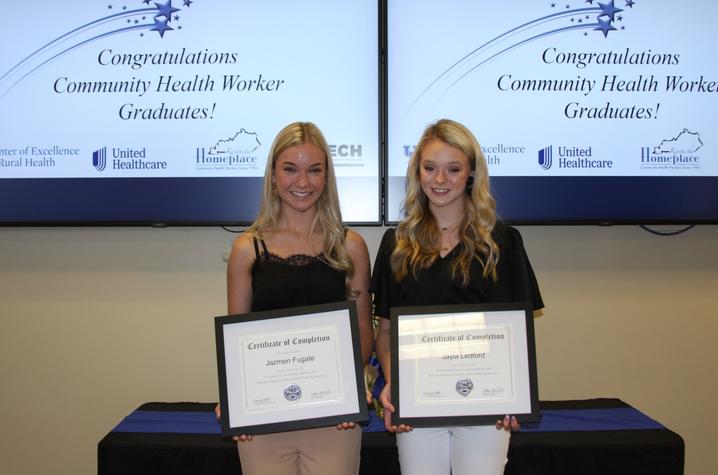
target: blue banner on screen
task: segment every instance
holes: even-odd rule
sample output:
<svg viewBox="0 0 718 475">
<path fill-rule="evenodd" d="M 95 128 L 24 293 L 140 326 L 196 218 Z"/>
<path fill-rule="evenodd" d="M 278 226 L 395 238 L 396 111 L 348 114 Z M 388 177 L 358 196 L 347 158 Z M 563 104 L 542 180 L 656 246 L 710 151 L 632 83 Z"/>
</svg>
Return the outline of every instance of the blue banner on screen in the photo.
<svg viewBox="0 0 718 475">
<path fill-rule="evenodd" d="M 675 1 L 587 0 L 559 2 L 524 0 L 501 2 L 447 0 L 436 9 L 436 2 L 424 0 L 393 0 L 387 3 L 388 99 L 388 178 L 387 217 L 390 222 L 400 219 L 407 162 L 424 127 L 443 116 L 464 123 L 475 133 L 485 152 L 501 217 L 515 223 L 579 222 L 718 222 L 718 122 L 714 119 L 718 108 L 718 64 L 715 60 L 717 2 L 707 0 Z"/>
<path fill-rule="evenodd" d="M 338 179 L 344 220 L 359 223 L 380 223 L 379 1 L 322 0 L 245 2 L 225 0 L 179 0 L 108 2 L 71 0 L 62 2 L 5 2 L 0 9 L 0 188 L 0 224 L 75 223 L 102 224 L 227 224 L 251 222 L 256 213 L 268 151 L 278 130 L 295 120 L 312 121 L 322 129 L 331 147 Z"/>
</svg>

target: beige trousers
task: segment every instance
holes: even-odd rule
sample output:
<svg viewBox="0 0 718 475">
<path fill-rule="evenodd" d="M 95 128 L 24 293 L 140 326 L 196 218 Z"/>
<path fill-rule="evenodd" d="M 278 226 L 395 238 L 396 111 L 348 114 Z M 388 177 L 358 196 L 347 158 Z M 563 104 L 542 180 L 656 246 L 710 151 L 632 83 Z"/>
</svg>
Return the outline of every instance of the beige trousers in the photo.
<svg viewBox="0 0 718 475">
<path fill-rule="evenodd" d="M 255 436 L 252 441 L 238 442 L 239 454 L 243 475 L 357 475 L 359 470 L 362 430 L 359 426 L 348 430 L 339 430 L 334 427 L 329 427 Z"/>
</svg>

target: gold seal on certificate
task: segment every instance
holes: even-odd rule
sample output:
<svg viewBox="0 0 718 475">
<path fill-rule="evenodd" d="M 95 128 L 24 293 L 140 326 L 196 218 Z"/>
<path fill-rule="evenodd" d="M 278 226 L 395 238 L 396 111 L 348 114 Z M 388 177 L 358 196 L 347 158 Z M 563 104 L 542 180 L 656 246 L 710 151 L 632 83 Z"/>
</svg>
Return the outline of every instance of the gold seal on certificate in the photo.
<svg viewBox="0 0 718 475">
<path fill-rule="evenodd" d="M 367 420 L 368 416 L 364 394 L 362 365 L 355 305 L 353 301 L 340 303 L 219 317 L 215 319 L 220 390 L 221 423 L 224 435 L 258 434 L 334 425 L 341 422 Z"/>
<path fill-rule="evenodd" d="M 533 325 L 533 313 L 528 302 L 519 303 L 410 307 L 396 307 L 391 309 L 391 324 L 392 354 L 392 400 L 395 406 L 394 422 L 419 426 L 492 424 L 507 414 L 513 414 L 525 421 L 537 420 L 538 414 L 538 403 Z"/>
</svg>

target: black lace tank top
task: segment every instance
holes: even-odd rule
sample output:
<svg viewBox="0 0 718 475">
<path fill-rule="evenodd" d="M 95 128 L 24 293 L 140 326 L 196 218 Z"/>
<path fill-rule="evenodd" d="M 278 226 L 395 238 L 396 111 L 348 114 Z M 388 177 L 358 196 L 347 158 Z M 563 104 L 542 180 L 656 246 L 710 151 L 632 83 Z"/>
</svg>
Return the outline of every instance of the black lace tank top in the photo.
<svg viewBox="0 0 718 475">
<path fill-rule="evenodd" d="M 259 311 L 336 302 L 347 300 L 345 279 L 346 273 L 335 269 L 324 262 L 320 256 L 295 255 L 284 258 L 275 255 L 268 251 L 265 241 L 254 239 L 256 258 L 252 268 L 252 311 Z M 257 243 L 261 244 L 261 252 Z"/>
</svg>

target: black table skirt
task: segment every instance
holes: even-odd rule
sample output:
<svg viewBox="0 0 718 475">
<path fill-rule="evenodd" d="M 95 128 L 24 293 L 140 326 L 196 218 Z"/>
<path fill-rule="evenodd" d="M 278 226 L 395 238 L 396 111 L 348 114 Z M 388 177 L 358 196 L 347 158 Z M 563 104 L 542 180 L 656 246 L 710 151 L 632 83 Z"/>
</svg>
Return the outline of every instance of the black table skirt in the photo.
<svg viewBox="0 0 718 475">
<path fill-rule="evenodd" d="M 679 435 L 662 427 L 653 429 L 589 430 L 540 432 L 520 431 L 512 434 L 505 475 L 682 475 L 684 464 L 684 442 Z M 235 443 L 216 434 L 127 432 L 114 429 L 102 439 L 98 446 L 98 475 L 215 475 L 242 474 Z M 400 474 L 394 436 L 385 432 L 363 432 L 360 475 L 396 475 Z M 571 410 L 631 407 L 617 399 L 594 399 L 579 401 L 541 401 L 541 411 L 556 409 Z M 146 403 L 137 410 L 144 411 L 191 412 L 213 412 L 215 403 Z"/>
</svg>

